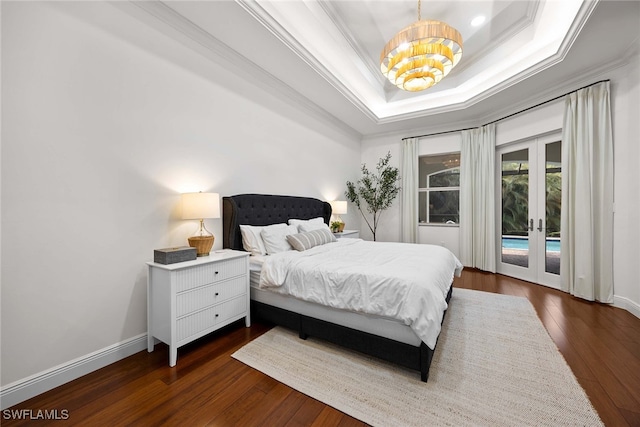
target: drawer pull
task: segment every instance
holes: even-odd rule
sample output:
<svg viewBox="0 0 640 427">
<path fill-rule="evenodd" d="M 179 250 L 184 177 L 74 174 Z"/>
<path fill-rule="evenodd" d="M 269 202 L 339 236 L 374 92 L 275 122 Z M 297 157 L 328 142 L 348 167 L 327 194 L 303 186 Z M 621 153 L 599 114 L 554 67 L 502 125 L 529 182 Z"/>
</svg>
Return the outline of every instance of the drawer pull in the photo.
<svg viewBox="0 0 640 427">
<path fill-rule="evenodd" d="M 216 276 L 218 274 L 220 273 L 217 271 L 215 271 Z"/>
<path fill-rule="evenodd" d="M 220 295 L 219 294 L 217 291 L 215 294 L 216 297 Z"/>
<path fill-rule="evenodd" d="M 218 316 L 219 318 L 219 314 L 215 314 L 216 319 Z"/>
</svg>

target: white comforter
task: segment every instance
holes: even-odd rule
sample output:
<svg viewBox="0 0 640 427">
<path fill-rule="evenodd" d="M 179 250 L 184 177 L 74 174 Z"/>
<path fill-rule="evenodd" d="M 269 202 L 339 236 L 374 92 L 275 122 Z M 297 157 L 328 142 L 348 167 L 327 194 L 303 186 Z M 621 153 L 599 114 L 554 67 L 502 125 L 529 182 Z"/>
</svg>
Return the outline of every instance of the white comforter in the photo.
<svg viewBox="0 0 640 427">
<path fill-rule="evenodd" d="M 304 252 L 288 251 L 265 257 L 260 278 L 260 287 L 267 288 L 305 300 L 337 308 L 379 315 L 399 320 L 410 326 L 428 347 L 433 349 L 440 331 L 443 314 L 447 307 L 445 299 L 454 276 L 460 274 L 463 266 L 450 251 L 443 247 L 431 245 L 371 242 L 358 239 L 341 239 L 337 242 L 315 247 Z"/>
</svg>

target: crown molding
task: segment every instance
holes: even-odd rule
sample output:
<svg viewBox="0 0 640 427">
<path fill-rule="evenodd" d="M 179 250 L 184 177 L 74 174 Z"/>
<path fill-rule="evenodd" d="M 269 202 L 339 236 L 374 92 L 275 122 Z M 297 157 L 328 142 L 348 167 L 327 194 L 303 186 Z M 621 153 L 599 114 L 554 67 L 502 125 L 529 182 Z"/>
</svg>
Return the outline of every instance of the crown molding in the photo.
<svg viewBox="0 0 640 427">
<path fill-rule="evenodd" d="M 343 36 L 373 77 L 380 85 L 382 87 L 384 87 L 387 80 L 381 72 L 380 68 L 380 64 L 375 62 L 368 54 L 354 36 L 345 22 L 335 9 L 332 2 L 325 0 L 319 0 L 318 3 L 324 12 L 335 25 L 338 30 Z M 392 87 L 397 89 L 394 85 Z"/>
<path fill-rule="evenodd" d="M 582 74 L 572 79 L 564 81 L 560 84 L 547 88 L 542 92 L 537 93 L 535 97 L 529 97 L 522 101 L 516 104 L 512 104 L 499 110 L 494 110 L 485 115 L 461 121 L 457 120 L 455 122 L 439 123 L 437 128 L 432 127 L 415 127 L 401 131 L 392 131 L 368 134 L 363 136 L 362 143 L 365 144 L 370 140 L 391 136 L 406 137 L 406 135 L 414 135 L 445 132 L 455 132 L 459 129 L 476 127 L 480 127 L 488 123 L 498 120 L 502 117 L 510 116 L 516 112 L 525 110 L 542 103 L 545 103 L 563 93 L 569 93 L 596 81 L 611 78 L 612 72 L 629 65 L 631 56 L 627 56 L 613 63 L 608 63 L 596 69 L 591 70 L 588 74 Z M 563 102 L 559 100 L 556 102 Z"/>
<path fill-rule="evenodd" d="M 520 111 L 545 102 L 559 95 L 557 94 L 570 93 L 580 88 L 591 84 L 597 81 L 611 78 L 614 71 L 629 65 L 629 57 L 624 57 L 615 62 L 604 64 L 600 67 L 592 69 L 587 73 L 580 74 L 571 79 L 563 81 L 562 83 L 546 88 L 544 91 L 536 93 L 535 97 L 530 97 L 517 104 L 510 105 L 508 108 L 504 108 L 498 111 L 494 111 L 482 117 L 480 121 L 481 125 L 511 114 L 515 111 Z"/>
<path fill-rule="evenodd" d="M 475 58 L 487 56 L 496 46 L 500 45 L 535 23 L 535 18 L 539 8 L 540 0 L 534 2 L 530 2 L 524 15 L 516 21 L 506 30 L 500 33 L 499 37 L 492 38 L 491 43 L 487 45 L 482 49 L 466 59 L 467 63 L 473 63 Z M 462 61 L 456 68 L 456 72 L 460 73 L 466 69 L 465 62 Z"/>
<path fill-rule="evenodd" d="M 393 131 L 376 133 L 364 135 L 362 139 L 364 145 L 370 140 L 391 136 L 404 137 L 411 135 L 446 132 L 455 132 L 459 129 L 475 127 L 480 127 L 486 124 L 521 111 L 527 110 L 539 104 L 543 104 L 563 93 L 570 93 L 582 87 L 592 84 L 596 81 L 611 78 L 615 71 L 629 65 L 632 57 L 639 52 L 635 52 L 612 63 L 604 64 L 596 69 L 592 69 L 589 73 L 579 75 L 554 86 L 546 88 L 543 92 L 538 92 L 535 96 L 529 97 L 516 104 L 511 104 L 499 110 L 493 110 L 484 115 L 462 121 L 443 123 L 438 123 L 438 127 L 415 127 L 401 131 Z M 557 102 L 563 102 L 560 98 Z"/>
<path fill-rule="evenodd" d="M 275 36 L 284 44 L 321 76 L 364 114 L 368 118 L 376 124 L 379 119 L 375 113 L 364 103 L 320 62 L 312 54 L 257 2 L 252 2 L 245 0 L 235 0 L 240 5 Z"/>
<path fill-rule="evenodd" d="M 361 139 L 362 134 L 326 110 L 302 95 L 286 83 L 237 52 L 215 37 L 162 2 L 158 1 L 133 1 L 129 2 L 164 26 L 160 30 L 173 39 L 175 34 L 167 34 L 167 32 L 175 32 L 181 36 L 179 40 L 188 47 L 195 50 L 214 62 L 242 77 L 245 81 L 250 82 L 274 96 L 290 104 L 296 105 L 316 119 L 320 119 L 330 124 L 351 138 Z M 114 5 L 126 10 L 126 6 L 114 1 Z"/>
<path fill-rule="evenodd" d="M 246 0 L 236 0 L 237 3 L 243 6 L 249 13 L 310 66 L 315 71 L 324 78 L 346 98 L 370 119 L 374 124 L 378 125 L 436 114 L 444 112 L 455 111 L 465 107 L 452 108 L 451 106 L 445 106 L 441 108 L 430 109 L 427 113 L 423 110 L 381 118 L 375 113 L 350 90 L 322 64 L 294 37 L 261 6 L 256 2 L 250 2 Z"/>
</svg>

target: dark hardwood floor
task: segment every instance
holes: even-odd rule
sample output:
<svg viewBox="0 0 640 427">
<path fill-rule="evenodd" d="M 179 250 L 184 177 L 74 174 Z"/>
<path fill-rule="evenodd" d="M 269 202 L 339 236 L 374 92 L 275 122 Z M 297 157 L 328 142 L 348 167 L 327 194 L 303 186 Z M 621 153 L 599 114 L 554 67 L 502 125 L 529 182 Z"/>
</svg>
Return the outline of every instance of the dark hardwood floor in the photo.
<svg viewBox="0 0 640 427">
<path fill-rule="evenodd" d="M 2 411 L 2 426 L 34 425 L 118 425 L 243 426 L 363 426 L 363 423 L 281 384 L 231 358 L 232 353 L 246 343 L 267 331 L 269 326 L 255 322 L 251 328 L 245 328 L 242 321 L 179 349 L 177 367 L 168 367 L 168 348 L 159 343 L 153 353 L 141 352 L 13 407 L 11 411 L 29 409 L 35 416 L 39 410 L 47 411 L 58 410 L 59 419 L 68 414 L 68 420 L 30 421 L 11 419 L 11 412 Z M 640 320 L 624 310 L 580 300 L 558 291 L 503 276 L 468 270 L 453 283 L 455 287 L 528 297 L 547 330 L 588 395 L 603 421 L 609 426 L 640 426 Z"/>
</svg>

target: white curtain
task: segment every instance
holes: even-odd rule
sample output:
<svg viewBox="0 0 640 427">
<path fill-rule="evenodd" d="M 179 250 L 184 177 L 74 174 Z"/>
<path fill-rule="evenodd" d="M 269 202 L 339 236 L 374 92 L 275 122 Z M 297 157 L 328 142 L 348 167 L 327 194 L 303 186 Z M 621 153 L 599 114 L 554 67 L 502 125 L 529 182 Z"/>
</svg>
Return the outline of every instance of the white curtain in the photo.
<svg viewBox="0 0 640 427">
<path fill-rule="evenodd" d="M 495 273 L 496 268 L 495 202 L 495 124 L 490 124 L 483 127 L 462 132 L 460 171 L 460 249 L 461 261 L 464 265 Z"/>
<path fill-rule="evenodd" d="M 410 138 L 403 141 L 402 185 L 401 197 L 402 201 L 402 241 L 406 243 L 417 243 L 418 239 L 417 235 L 418 227 L 418 140 L 415 138 Z"/>
<path fill-rule="evenodd" d="M 561 288 L 575 296 L 592 301 L 613 303 L 613 146 L 610 105 L 609 82 L 603 82 L 566 96 L 563 131 L 562 168 L 561 255 Z"/>
</svg>

